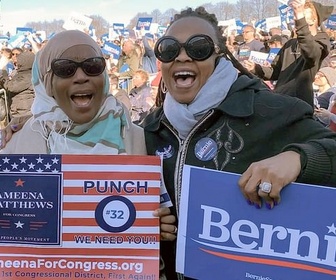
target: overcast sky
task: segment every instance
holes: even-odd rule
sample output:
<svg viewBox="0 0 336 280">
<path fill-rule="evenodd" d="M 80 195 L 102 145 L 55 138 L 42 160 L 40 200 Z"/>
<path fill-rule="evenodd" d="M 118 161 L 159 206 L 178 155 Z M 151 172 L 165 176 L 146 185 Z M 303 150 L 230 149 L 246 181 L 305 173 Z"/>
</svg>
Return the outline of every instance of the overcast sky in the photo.
<svg viewBox="0 0 336 280">
<path fill-rule="evenodd" d="M 208 2 L 213 4 L 224 1 L 188 0 L 119 0 L 35 0 L 0 0 L 1 6 L 0 16 L 1 16 L 2 29 L 4 33 L 8 31 L 14 32 L 17 27 L 23 27 L 27 22 L 36 21 L 66 20 L 73 11 L 85 15 L 100 15 L 110 23 L 122 23 L 126 24 L 139 12 L 147 12 L 149 13 L 155 9 L 158 9 L 163 12 L 170 8 L 180 10 L 186 7 L 196 7 Z M 228 2 L 236 3 L 236 0 L 231 0 Z"/>
</svg>

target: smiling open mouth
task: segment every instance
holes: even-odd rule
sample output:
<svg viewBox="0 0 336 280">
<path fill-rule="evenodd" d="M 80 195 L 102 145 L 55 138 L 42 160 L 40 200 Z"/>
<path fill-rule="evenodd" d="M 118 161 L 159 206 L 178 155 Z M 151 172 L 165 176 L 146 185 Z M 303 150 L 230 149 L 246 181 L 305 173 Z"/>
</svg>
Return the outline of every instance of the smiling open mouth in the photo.
<svg viewBox="0 0 336 280">
<path fill-rule="evenodd" d="M 187 71 L 182 71 L 184 72 L 178 72 L 174 74 L 174 78 L 177 85 L 180 86 L 188 86 L 192 84 L 195 80 L 196 76 L 195 73 Z"/>
<path fill-rule="evenodd" d="M 80 107 L 87 106 L 91 101 L 93 97 L 93 95 L 91 94 L 76 94 L 71 96 L 71 100 L 78 106 Z"/>
</svg>

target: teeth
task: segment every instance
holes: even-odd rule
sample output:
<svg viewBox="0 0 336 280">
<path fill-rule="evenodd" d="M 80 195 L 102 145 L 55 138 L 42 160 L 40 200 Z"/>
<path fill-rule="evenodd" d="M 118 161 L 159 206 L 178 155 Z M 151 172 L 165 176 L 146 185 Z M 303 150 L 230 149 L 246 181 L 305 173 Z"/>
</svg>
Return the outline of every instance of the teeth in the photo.
<svg viewBox="0 0 336 280">
<path fill-rule="evenodd" d="M 91 95 L 89 94 L 74 94 L 73 96 L 78 97 Z"/>
<path fill-rule="evenodd" d="M 184 72 L 179 72 L 175 73 L 175 76 L 181 76 L 179 75 L 183 76 L 181 75 L 186 76 L 187 75 L 194 76 L 194 73 L 186 71 L 182 71 Z"/>
</svg>

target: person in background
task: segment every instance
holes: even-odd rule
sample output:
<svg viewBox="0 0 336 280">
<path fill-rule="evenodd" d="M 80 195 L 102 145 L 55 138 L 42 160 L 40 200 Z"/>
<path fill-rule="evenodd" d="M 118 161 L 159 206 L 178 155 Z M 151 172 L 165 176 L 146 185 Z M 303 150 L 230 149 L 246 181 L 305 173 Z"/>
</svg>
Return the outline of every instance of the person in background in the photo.
<svg viewBox="0 0 336 280">
<path fill-rule="evenodd" d="M 334 69 L 336 69 L 336 49 L 335 49 L 331 51 L 330 54 L 329 59 L 328 66 Z"/>
<path fill-rule="evenodd" d="M 145 30 L 141 30 L 142 34 L 141 49 L 141 64 L 140 68 L 144 70 L 150 74 L 154 74 L 158 72 L 156 62 L 157 60 L 154 53 L 154 47 L 155 43 L 154 39 L 154 35 L 150 33 L 145 33 Z"/>
<path fill-rule="evenodd" d="M 261 66 L 249 60 L 244 62 L 244 66 L 250 71 L 259 77 L 265 80 L 277 81 L 274 90 L 275 92 L 292 96 L 297 97 L 305 101 L 313 108 L 314 106 L 314 95 L 312 86 L 315 75 L 320 67 L 322 62 L 329 52 L 330 48 L 330 42 L 327 33 L 320 31 L 320 27 L 324 21 L 329 17 L 333 9 L 333 6 L 325 6 L 320 3 L 302 0 L 291 0 L 287 3 L 293 10 L 294 13 L 296 38 L 290 39 L 281 49 L 273 61 L 270 67 Z"/>
<path fill-rule="evenodd" d="M 288 29 L 284 29 L 284 31 L 283 29 L 281 33 L 282 41 L 283 46 L 288 40 L 292 38 L 292 31 Z"/>
<path fill-rule="evenodd" d="M 172 211 L 178 218 L 181 210 L 180 205 L 182 176 L 185 164 L 241 174 L 238 184 L 242 194 L 249 205 L 257 208 L 266 207 L 270 209 L 281 206 L 281 191 L 290 183 L 295 181 L 336 187 L 336 135 L 316 121 L 313 117 L 312 107 L 300 99 L 278 94 L 273 94 L 260 79 L 253 76 L 228 51 L 215 15 L 207 12 L 203 6 L 194 10 L 189 8 L 175 15 L 164 36 L 158 40 L 154 49 L 157 59 L 161 61 L 162 77 L 161 91 L 165 98 L 162 105 L 151 112 L 143 121 L 148 154 L 163 154 L 163 172 L 164 182 L 174 204 Z M 175 268 L 176 256 L 176 242 L 161 242 L 161 250 L 166 266 L 167 280 L 184 279 L 181 275 L 177 276 Z M 210 143 L 212 153 L 205 156 L 198 152 Z M 203 193 L 207 192 L 206 184 Z"/>
<path fill-rule="evenodd" d="M 32 52 L 21 52 L 16 58 L 17 60 L 15 74 L 11 78 L 6 80 L 4 84 L 4 88 L 8 97 L 8 106 L 10 109 L 10 120 L 14 117 L 19 117 L 31 114 L 31 107 L 35 96 L 33 86 L 31 81 L 32 77 L 32 73 L 31 72 L 33 63 L 36 55 Z"/>
<path fill-rule="evenodd" d="M 326 125 L 331 131 L 336 132 L 336 93 L 331 96 L 329 104 L 328 109 L 323 108 L 319 108 L 315 109 L 315 113 L 320 121 Z"/>
<path fill-rule="evenodd" d="M 151 87 L 149 84 L 149 74 L 144 70 L 140 69 L 135 72 L 132 80 L 133 84 L 133 88 L 131 89 L 129 94 L 132 107 L 131 108 L 131 118 L 133 123 L 139 123 L 146 115 L 155 102 L 153 99 L 151 91 Z"/>
<path fill-rule="evenodd" d="M 316 97 L 314 101 L 315 108 L 323 108 L 328 109 L 330 101 L 331 96 L 336 93 L 336 69 L 334 69 L 330 67 L 324 67 L 319 69 L 319 70 L 315 76 L 314 85 L 318 87 L 318 91 L 316 93 Z"/>
<path fill-rule="evenodd" d="M 12 61 L 16 70 L 17 67 L 17 56 L 23 52 L 23 49 L 19 47 L 16 47 L 12 49 Z"/>
<path fill-rule="evenodd" d="M 3 84 L 3 83 L 7 78 L 11 76 L 12 71 L 14 71 L 15 67 L 13 62 L 12 59 L 12 50 L 9 48 L 3 48 L 2 50 L 1 48 L 0 67 L 0 80 L 2 80 L 0 83 Z"/>
<path fill-rule="evenodd" d="M 267 41 L 269 42 L 267 42 L 270 49 L 275 48 L 280 48 L 278 49 L 282 48 L 283 45 L 282 42 L 283 39 L 282 39 L 281 35 L 274 35 Z"/>
<path fill-rule="evenodd" d="M 331 130 L 336 131 L 336 73 L 336 69 L 329 67 L 324 67 L 319 70 L 320 71 L 316 74 L 314 84 L 318 86 L 319 90 L 318 96 L 316 97 L 315 106 L 315 115 L 320 122 L 331 129 Z"/>
<path fill-rule="evenodd" d="M 243 28 L 242 34 L 244 41 L 240 46 L 239 44 L 238 57 L 239 61 L 243 61 L 248 59 L 250 55 L 251 51 L 261 51 L 264 49 L 264 45 L 261 41 L 256 39 L 256 32 L 255 28 L 251 25 L 245 25 Z"/>
<path fill-rule="evenodd" d="M 117 68 L 114 68 L 112 71 L 119 79 L 123 79 L 132 78 L 136 70 L 138 70 L 140 65 L 140 58 L 135 49 L 135 44 L 131 39 L 127 39 L 129 40 L 124 41 L 122 47 L 122 53 L 118 61 Z"/>
<path fill-rule="evenodd" d="M 131 111 L 131 107 L 132 107 L 129 96 L 125 90 L 120 88 L 119 85 L 119 80 L 117 76 L 113 74 L 109 74 L 110 84 L 110 91 L 116 99 L 123 103 L 129 112 Z"/>
</svg>

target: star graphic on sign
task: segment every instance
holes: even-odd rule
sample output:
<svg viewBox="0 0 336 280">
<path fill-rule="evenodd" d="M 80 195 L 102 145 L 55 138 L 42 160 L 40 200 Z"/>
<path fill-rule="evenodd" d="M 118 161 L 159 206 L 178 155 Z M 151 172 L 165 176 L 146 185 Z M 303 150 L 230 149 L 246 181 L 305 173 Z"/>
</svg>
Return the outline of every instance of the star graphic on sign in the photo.
<svg viewBox="0 0 336 280">
<path fill-rule="evenodd" d="M 5 163 L 9 163 L 10 159 L 8 157 L 4 157 L 6 158 L 3 158 L 3 162 Z"/>
<path fill-rule="evenodd" d="M 35 165 L 36 164 L 31 163 L 29 164 L 28 165 L 29 169 L 34 169 Z"/>
<path fill-rule="evenodd" d="M 46 164 L 45 165 L 45 169 L 50 169 L 51 165 L 48 163 Z"/>
<path fill-rule="evenodd" d="M 19 178 L 16 182 L 15 180 L 16 186 L 16 187 L 20 187 L 18 186 L 23 187 L 23 185 L 25 181 L 24 181 Z"/>
<path fill-rule="evenodd" d="M 21 223 L 19 220 L 17 223 L 13 223 L 16 225 L 16 228 L 23 228 L 24 223 Z"/>
<path fill-rule="evenodd" d="M 329 230 L 328 233 L 329 234 L 330 233 L 334 233 L 336 236 L 336 228 L 334 222 L 331 226 L 327 226 L 328 230 Z"/>
<path fill-rule="evenodd" d="M 57 164 L 59 160 L 55 157 L 56 158 L 52 159 L 53 164 Z"/>
<path fill-rule="evenodd" d="M 20 163 L 26 163 L 26 160 L 28 160 L 24 157 L 22 157 L 18 160 L 20 160 Z"/>
<path fill-rule="evenodd" d="M 37 161 L 37 163 L 42 163 L 43 162 L 43 158 L 40 157 L 36 159 Z"/>
</svg>

